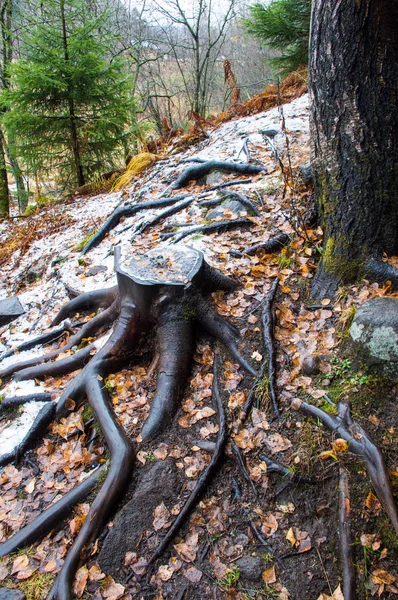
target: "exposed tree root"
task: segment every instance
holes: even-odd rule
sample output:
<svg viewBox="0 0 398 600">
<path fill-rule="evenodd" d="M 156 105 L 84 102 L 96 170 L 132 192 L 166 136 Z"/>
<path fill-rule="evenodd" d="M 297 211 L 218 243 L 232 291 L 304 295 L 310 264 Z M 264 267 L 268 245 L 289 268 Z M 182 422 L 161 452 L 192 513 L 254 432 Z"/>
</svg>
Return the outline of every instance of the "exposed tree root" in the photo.
<svg viewBox="0 0 398 600">
<path fill-rule="evenodd" d="M 46 377 L 59 377 L 77 370 L 81 368 L 89 361 L 92 354 L 96 349 L 94 345 L 90 345 L 71 355 L 60 360 L 34 366 L 19 371 L 15 374 L 14 381 L 23 381 L 36 379 L 40 379 Z"/>
<path fill-rule="evenodd" d="M 252 489 L 255 496 L 258 496 L 257 490 L 253 481 L 251 478 L 246 465 L 246 462 L 239 448 L 232 439 L 231 444 L 232 450 L 237 460 L 239 466 L 244 477 L 249 484 Z"/>
<path fill-rule="evenodd" d="M 344 600 L 355 600 L 356 596 L 355 587 L 355 571 L 352 553 L 352 541 L 350 529 L 350 496 L 348 479 L 346 471 L 340 467 L 339 478 L 339 527 L 340 549 L 340 554 L 343 572 L 343 592 Z"/>
<path fill-rule="evenodd" d="M 260 459 L 267 464 L 267 473 L 275 473 L 288 478 L 290 482 L 294 483 L 303 484 L 313 484 L 318 483 L 317 480 L 308 478 L 308 477 L 295 473 L 291 472 L 288 468 L 283 465 L 272 460 L 266 456 L 262 455 Z"/>
<path fill-rule="evenodd" d="M 113 324 L 119 313 L 120 308 L 117 298 L 110 306 L 83 325 L 79 332 L 70 337 L 67 343 L 63 346 L 46 354 L 34 357 L 8 366 L 0 370 L 0 378 L 5 378 L 10 376 L 25 369 L 46 363 L 56 358 L 60 354 L 80 345 L 83 340 L 91 338 L 104 329 Z M 43 367 L 44 373 L 47 367 Z M 25 379 L 29 379 L 33 377 L 25 377 Z M 33 375 L 37 377 L 42 375 Z M 38 373 L 43 372 L 39 370 Z"/>
<path fill-rule="evenodd" d="M 371 441 L 366 432 L 359 424 L 352 419 L 348 403 L 340 402 L 338 405 L 338 416 L 327 413 L 321 409 L 304 401 L 297 401 L 296 406 L 305 414 L 320 419 L 325 426 L 350 444 L 348 450 L 354 454 L 362 458 L 366 466 L 371 481 L 378 497 L 385 511 L 389 517 L 397 534 L 398 532 L 398 512 L 392 492 L 387 469 L 382 454 L 375 444 Z"/>
<path fill-rule="evenodd" d="M 276 359 L 274 343 L 274 317 L 272 308 L 274 299 L 279 282 L 279 278 L 276 278 L 273 283 L 266 297 L 261 316 L 262 327 L 263 331 L 264 344 L 266 351 L 268 363 L 268 388 L 273 410 L 274 416 L 278 417 L 279 413 L 276 389 Z"/>
<path fill-rule="evenodd" d="M 234 200 L 238 201 L 250 211 L 257 216 L 261 216 L 261 212 L 257 208 L 247 197 L 241 194 L 234 192 L 229 192 L 224 194 L 218 198 L 209 200 L 205 200 L 199 203 L 200 206 L 206 207 L 210 207 L 215 206 L 227 200 Z"/>
<path fill-rule="evenodd" d="M 207 234 L 222 231 L 233 229 L 239 227 L 246 226 L 250 226 L 254 223 L 248 219 L 240 218 L 235 220 L 218 222 L 207 225 L 203 225 L 193 226 L 185 230 L 181 231 L 177 234 L 169 233 L 165 234 L 161 234 L 160 238 L 165 239 L 173 237 L 173 243 L 177 243 L 186 237 L 194 233 L 203 233 Z"/>
<path fill-rule="evenodd" d="M 41 439 L 47 428 L 53 419 L 55 414 L 55 402 L 47 402 L 41 409 L 35 419 L 29 431 L 19 445 L 14 448 L 11 452 L 0 456 L 0 466 L 4 466 L 18 459 L 40 439 Z"/>
<path fill-rule="evenodd" d="M 57 315 L 52 322 L 50 326 L 54 326 L 60 323 L 65 319 L 77 313 L 90 310 L 93 311 L 102 308 L 107 308 L 113 304 L 117 296 L 117 286 L 83 293 L 78 296 L 62 307 Z"/>
<path fill-rule="evenodd" d="M 371 257 L 365 264 L 365 276 L 372 280 L 380 283 L 384 283 L 387 281 L 391 281 L 393 289 L 398 289 L 398 270 L 386 262 L 383 262 L 381 258 L 375 257 Z"/>
<path fill-rule="evenodd" d="M 139 203 L 127 206 L 122 206 L 115 209 L 114 211 L 101 227 L 99 230 L 90 240 L 85 246 L 82 251 L 82 255 L 85 255 L 90 250 L 100 244 L 106 235 L 108 233 L 117 226 L 121 219 L 133 216 L 138 212 L 149 209 L 158 208 L 171 205 L 185 198 L 186 194 L 178 196 Z"/>
<path fill-rule="evenodd" d="M 142 430 L 143 439 L 151 439 L 170 423 L 176 411 L 190 371 L 194 347 L 194 328 L 195 323 L 220 340 L 244 369 L 254 375 L 258 374 L 238 351 L 239 332 L 212 308 L 203 295 L 219 289 L 227 291 L 236 288 L 238 283 L 207 265 L 200 251 L 182 246 L 172 246 L 154 250 L 144 256 L 122 257 L 120 249 L 115 247 L 115 260 L 118 283 L 116 287 L 78 296 L 60 310 L 62 318 L 84 308 L 106 307 L 104 311 L 86 324 L 79 333 L 71 337 L 63 350 L 85 332 L 94 333 L 117 319 L 108 341 L 93 355 L 95 346 L 89 346 L 64 359 L 47 362 L 54 354 L 50 352 L 42 357 L 43 362 L 16 372 L 15 379 L 22 379 L 64 374 L 88 361 L 86 365 L 65 389 L 57 404 L 56 418 L 63 416 L 87 398 L 103 433 L 111 455 L 111 464 L 105 480 L 67 556 L 49 597 L 55 600 L 69 600 L 72 596 L 72 583 L 83 550 L 99 533 L 120 499 L 131 476 L 133 454 L 128 438 L 116 418 L 103 381 L 107 375 L 127 365 L 143 348 L 150 331 L 157 327 L 160 358 L 156 390 L 148 418 Z M 220 423 L 220 430 L 214 453 L 208 466 L 199 479 L 197 486 L 164 540 L 161 552 L 176 533 L 205 488 L 218 465 L 225 445 L 227 433 L 225 418 L 217 385 L 217 361 L 216 357 L 213 392 Z M 34 442 L 53 417 L 56 403 L 48 403 L 39 414 L 34 436 L 22 443 L 14 457 Z M 31 541 L 38 531 L 44 530 L 44 523 L 52 523 L 54 513 L 50 512 L 27 532 Z M 9 546 L 3 546 L 4 552 L 15 543 L 10 541 Z M 20 539 L 27 537 L 22 533 Z"/>
<path fill-rule="evenodd" d="M 100 478 L 107 468 L 107 465 L 103 465 L 95 470 L 92 474 L 85 478 L 81 483 L 68 493 L 61 499 L 52 505 L 27 525 L 5 542 L 0 545 L 0 558 L 8 554 L 42 539 L 56 527 L 69 515 L 74 507 L 87 497 L 97 484 Z"/>
<path fill-rule="evenodd" d="M 172 540 L 175 537 L 188 516 L 201 497 L 218 467 L 223 456 L 228 434 L 227 425 L 223 406 L 218 384 L 218 374 L 220 359 L 216 353 L 214 360 L 214 372 L 212 396 L 213 401 L 213 405 L 216 410 L 219 424 L 219 430 L 215 449 L 210 462 L 199 478 L 195 487 L 180 512 L 178 516 L 159 545 L 155 550 L 149 560 L 148 564 L 152 564 L 158 557 L 160 557 Z"/>
<path fill-rule="evenodd" d="M 246 179 L 242 180 L 238 180 L 223 182 L 224 183 L 214 185 L 207 188 L 205 192 L 198 197 L 200 198 L 204 197 L 206 196 L 208 192 L 214 191 L 220 189 L 237 185 L 248 184 L 252 183 L 252 179 Z"/>
<path fill-rule="evenodd" d="M 53 394 L 49 393 L 36 393 L 23 396 L 7 397 L 0 401 L 0 415 L 6 411 L 18 408 L 22 405 L 31 402 L 50 402 L 53 398 Z"/>
<path fill-rule="evenodd" d="M 191 166 L 183 172 L 172 186 L 173 189 L 180 189 L 187 186 L 190 181 L 196 181 L 204 177 L 214 171 L 219 171 L 225 173 L 234 173 L 246 175 L 263 173 L 267 173 L 267 170 L 263 167 L 246 163 L 234 163 L 212 160 L 200 164 Z"/>
<path fill-rule="evenodd" d="M 60 328 L 54 329 L 50 332 L 43 334 L 33 339 L 23 343 L 18 346 L 3 353 L 0 357 L 0 361 L 4 360 L 4 359 L 14 355 L 31 349 L 38 346 L 43 346 L 47 344 L 51 343 L 59 339 L 68 332 L 75 333 L 68 321 L 65 321 Z"/>
<path fill-rule="evenodd" d="M 282 233 L 271 238 L 263 243 L 248 247 L 243 250 L 241 254 L 254 255 L 258 250 L 262 250 L 266 254 L 271 254 L 279 251 L 290 243 L 291 239 L 289 235 Z"/>
<path fill-rule="evenodd" d="M 138 226 L 134 232 L 133 238 L 137 235 L 142 233 L 162 220 L 176 214 L 190 205 L 194 199 L 193 195 L 188 197 L 179 202 L 166 210 L 161 212 L 152 219 L 148 221 L 144 221 Z"/>
</svg>

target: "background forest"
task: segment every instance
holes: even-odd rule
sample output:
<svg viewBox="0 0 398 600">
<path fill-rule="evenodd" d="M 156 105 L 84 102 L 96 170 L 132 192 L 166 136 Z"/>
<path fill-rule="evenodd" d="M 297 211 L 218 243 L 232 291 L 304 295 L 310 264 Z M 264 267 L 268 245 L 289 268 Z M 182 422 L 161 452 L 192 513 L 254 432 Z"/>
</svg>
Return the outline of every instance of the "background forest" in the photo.
<svg viewBox="0 0 398 600">
<path fill-rule="evenodd" d="M 277 0 L 268 4 L 249 7 L 238 0 L 228 0 L 220 5 L 212 0 L 199 0 L 193 3 L 179 1 L 135 0 L 2 0 L 0 13 L 1 43 L 0 79 L 2 88 L 0 148 L 0 212 L 3 216 L 20 214 L 46 203 L 90 182 L 101 180 L 104 173 L 123 168 L 137 151 L 145 149 L 150 141 L 174 129 L 187 129 L 192 122 L 196 123 L 260 92 L 267 85 L 306 62 L 310 3 L 306 0 Z"/>
</svg>

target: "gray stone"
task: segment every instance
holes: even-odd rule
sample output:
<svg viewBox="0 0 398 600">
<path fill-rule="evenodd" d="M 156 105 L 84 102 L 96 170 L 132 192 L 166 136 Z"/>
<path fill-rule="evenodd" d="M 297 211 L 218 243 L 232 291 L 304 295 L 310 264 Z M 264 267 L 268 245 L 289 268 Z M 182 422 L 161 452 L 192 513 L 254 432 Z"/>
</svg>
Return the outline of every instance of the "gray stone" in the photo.
<svg viewBox="0 0 398 600">
<path fill-rule="evenodd" d="M 141 478 L 131 500 L 125 505 L 115 518 L 114 526 L 110 530 L 104 541 L 98 560 L 101 567 L 107 574 L 116 575 L 123 566 L 126 552 L 137 550 L 137 546 L 145 530 L 152 529 L 153 515 L 153 510 L 163 502 L 168 507 L 173 504 L 178 496 L 179 485 L 178 480 L 178 471 L 173 460 L 169 459 L 154 464 Z"/>
<path fill-rule="evenodd" d="M 97 265 L 90 267 L 85 273 L 85 275 L 86 277 L 98 275 L 96 274 L 107 271 L 107 267 L 104 265 Z"/>
<path fill-rule="evenodd" d="M 306 186 L 313 183 L 313 174 L 312 167 L 310 162 L 309 162 L 299 166 L 299 170 L 300 176 Z"/>
<path fill-rule="evenodd" d="M 398 300 L 394 298 L 376 298 L 360 306 L 356 314 L 350 329 L 350 335 L 356 355 L 369 366 L 395 377 L 398 377 Z"/>
<path fill-rule="evenodd" d="M 221 172 L 217 171 L 213 171 L 208 174 L 205 179 L 206 184 L 213 185 L 215 185 L 223 181 L 223 175 Z"/>
<path fill-rule="evenodd" d="M 303 360 L 302 367 L 302 371 L 303 375 L 307 376 L 312 377 L 320 373 L 320 361 L 319 356 L 309 355 Z"/>
<path fill-rule="evenodd" d="M 282 131 L 278 129 L 270 128 L 268 129 L 261 130 L 261 133 L 265 136 L 272 139 L 278 135 L 282 134 Z"/>
<path fill-rule="evenodd" d="M 25 600 L 26 598 L 25 594 L 15 589 L 10 589 L 2 587 L 1 589 L 0 587 L 0 600 Z"/>
<path fill-rule="evenodd" d="M 228 209 L 232 211 L 236 215 L 240 216 L 249 212 L 247 208 L 242 203 L 237 200 L 226 200 L 207 213 L 207 219 L 215 219 L 219 217 L 223 217 L 224 211 Z"/>
<path fill-rule="evenodd" d="M 250 581 L 256 581 L 261 580 L 263 571 L 265 567 L 265 564 L 263 558 L 256 556 L 245 556 L 238 560 L 234 563 L 239 567 L 241 577 Z"/>
<path fill-rule="evenodd" d="M 17 296 L 11 296 L 13 297 L 8 297 L 0 301 L 0 326 L 3 326 L 9 323 L 25 313 L 25 311 L 22 306 Z"/>
</svg>

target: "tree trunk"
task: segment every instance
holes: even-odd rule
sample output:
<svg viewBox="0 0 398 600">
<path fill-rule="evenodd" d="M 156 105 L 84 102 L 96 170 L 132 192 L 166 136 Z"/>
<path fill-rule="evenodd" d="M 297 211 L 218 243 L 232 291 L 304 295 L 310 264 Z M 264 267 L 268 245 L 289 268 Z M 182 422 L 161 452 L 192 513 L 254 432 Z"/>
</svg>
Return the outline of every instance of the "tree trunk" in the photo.
<svg viewBox="0 0 398 600">
<path fill-rule="evenodd" d="M 75 106 L 73 96 L 73 90 L 69 84 L 68 87 L 68 97 L 69 119 L 70 138 L 76 177 L 79 188 L 85 184 L 85 179 L 81 159 L 80 147 L 76 123 Z M 65 62 L 69 63 L 68 37 L 67 36 L 65 13 L 65 5 L 64 0 L 61 0 L 60 6 L 63 36 L 64 56 Z"/>
<path fill-rule="evenodd" d="M 313 283 L 312 292 L 315 297 L 331 296 L 340 284 L 353 282 L 366 273 L 366 262 L 369 257 L 381 258 L 383 252 L 394 254 L 398 251 L 398 210 L 397 193 L 398 171 L 398 3 L 386 0 L 313 0 L 310 46 L 310 88 L 312 111 L 311 120 L 315 192 L 324 228 L 324 254 Z"/>
<path fill-rule="evenodd" d="M 2 131 L 0 129 L 0 217 L 9 217 L 9 193 L 7 173 L 6 166 L 4 148 L 4 139 Z"/>
</svg>

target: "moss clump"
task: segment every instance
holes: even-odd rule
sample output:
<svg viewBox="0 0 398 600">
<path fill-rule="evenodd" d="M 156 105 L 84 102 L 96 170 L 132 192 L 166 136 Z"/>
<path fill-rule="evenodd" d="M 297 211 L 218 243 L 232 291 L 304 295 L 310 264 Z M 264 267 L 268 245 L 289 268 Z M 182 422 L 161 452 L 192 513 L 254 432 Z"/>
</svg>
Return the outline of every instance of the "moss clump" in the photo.
<svg viewBox="0 0 398 600">
<path fill-rule="evenodd" d="M 97 232 L 97 230 L 94 231 L 86 236 L 82 241 L 77 244 L 76 249 L 78 252 L 83 251 L 83 250 L 87 243 L 88 244 Z"/>
<path fill-rule="evenodd" d="M 53 584 L 55 577 L 53 574 L 45 573 L 38 573 L 36 572 L 27 580 L 16 583 L 11 580 L 7 580 L 3 583 L 10 589 L 17 589 L 25 594 L 27 600 L 44 600 L 48 595 Z"/>
<path fill-rule="evenodd" d="M 366 249 L 365 247 L 360 251 L 356 253 L 359 257 L 353 260 L 349 259 L 350 253 L 349 251 L 351 242 L 348 237 L 339 233 L 336 237 L 330 236 L 327 240 L 322 261 L 324 270 L 328 274 L 332 275 L 340 281 L 349 282 L 353 282 L 361 278 L 363 275 L 364 264 L 366 256 Z"/>
</svg>

